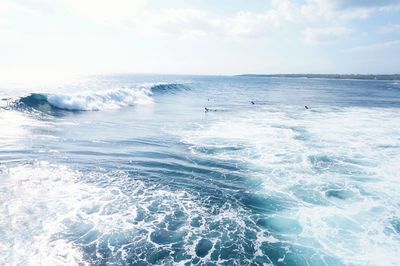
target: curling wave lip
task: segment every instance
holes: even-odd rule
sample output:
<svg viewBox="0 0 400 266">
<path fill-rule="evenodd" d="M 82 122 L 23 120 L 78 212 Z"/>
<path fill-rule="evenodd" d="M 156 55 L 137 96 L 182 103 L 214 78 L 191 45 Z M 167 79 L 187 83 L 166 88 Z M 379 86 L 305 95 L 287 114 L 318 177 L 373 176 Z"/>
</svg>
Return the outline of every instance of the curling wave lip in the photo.
<svg viewBox="0 0 400 266">
<path fill-rule="evenodd" d="M 115 109 L 128 106 L 152 104 L 154 101 L 152 96 L 153 94 L 174 93 L 178 91 L 187 89 L 184 85 L 172 83 L 157 83 L 155 84 L 146 84 L 141 86 L 130 88 L 120 88 L 101 91 L 90 91 L 74 94 L 32 93 L 28 96 L 22 97 L 15 102 L 17 106 L 21 105 L 33 108 L 40 111 L 45 111 L 53 108 L 70 111 L 95 111 Z"/>
</svg>

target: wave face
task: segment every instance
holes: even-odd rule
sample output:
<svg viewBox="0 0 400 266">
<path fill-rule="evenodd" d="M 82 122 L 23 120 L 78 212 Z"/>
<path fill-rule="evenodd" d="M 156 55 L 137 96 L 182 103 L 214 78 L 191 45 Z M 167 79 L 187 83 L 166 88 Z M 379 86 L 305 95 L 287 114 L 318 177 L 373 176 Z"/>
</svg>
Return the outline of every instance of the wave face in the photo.
<svg viewBox="0 0 400 266">
<path fill-rule="evenodd" d="M 151 88 L 151 92 L 157 94 L 176 94 L 176 93 L 188 90 L 188 87 L 182 84 L 174 83 L 157 83 L 159 84 L 152 85 Z"/>
<path fill-rule="evenodd" d="M 60 109 L 76 111 L 96 111 L 106 109 L 115 109 L 126 106 L 131 106 L 139 104 L 149 104 L 153 102 L 150 94 L 148 90 L 144 89 L 118 89 L 102 92 L 92 93 L 88 93 L 80 95 L 68 96 L 70 95 L 48 95 L 47 98 L 48 103 L 52 106 Z"/>
<path fill-rule="evenodd" d="M 43 111 L 49 110 L 53 108 L 72 111 L 97 111 L 107 109 L 116 109 L 127 106 L 131 106 L 141 104 L 149 104 L 153 103 L 150 91 L 144 88 L 142 89 L 119 89 L 96 92 L 87 92 L 80 94 L 71 95 L 63 94 L 43 94 L 35 93 L 25 97 L 20 98 L 18 102 L 38 110 Z"/>
<path fill-rule="evenodd" d="M 145 85 L 135 88 L 121 88 L 110 90 L 94 92 L 90 91 L 79 94 L 51 94 L 33 93 L 25 97 L 21 98 L 16 102 L 18 106 L 30 107 L 40 111 L 51 111 L 53 108 L 70 111 L 95 111 L 111 109 L 117 109 L 122 107 L 138 105 L 153 104 L 153 94 L 173 94 L 188 89 L 184 85 L 175 83 L 169 84 L 159 83 L 161 84 Z"/>
</svg>

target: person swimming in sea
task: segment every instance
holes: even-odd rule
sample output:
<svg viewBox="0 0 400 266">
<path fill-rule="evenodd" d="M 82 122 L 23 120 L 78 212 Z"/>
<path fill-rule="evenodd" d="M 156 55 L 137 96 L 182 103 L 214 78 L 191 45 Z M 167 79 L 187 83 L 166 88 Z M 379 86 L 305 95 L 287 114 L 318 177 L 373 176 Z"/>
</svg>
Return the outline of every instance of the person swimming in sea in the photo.
<svg viewBox="0 0 400 266">
<path fill-rule="evenodd" d="M 311 109 L 307 106 L 305 106 L 305 109 L 308 109 L 306 110 Z"/>
<path fill-rule="evenodd" d="M 256 103 L 253 101 L 251 101 L 251 104 L 254 105 Z"/>
<path fill-rule="evenodd" d="M 214 111 L 212 112 L 216 112 L 219 110 L 215 109 L 210 109 L 206 107 L 205 106 L 205 110 L 206 114 L 208 112 Z"/>
</svg>

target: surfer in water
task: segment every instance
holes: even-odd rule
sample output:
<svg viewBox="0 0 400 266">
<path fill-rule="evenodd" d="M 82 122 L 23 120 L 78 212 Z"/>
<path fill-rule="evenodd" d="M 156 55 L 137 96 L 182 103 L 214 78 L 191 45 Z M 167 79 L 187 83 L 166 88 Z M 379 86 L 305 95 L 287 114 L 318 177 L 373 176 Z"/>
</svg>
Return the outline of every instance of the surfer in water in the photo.
<svg viewBox="0 0 400 266">
<path fill-rule="evenodd" d="M 254 105 L 256 103 L 253 101 L 251 101 L 251 104 Z"/>
<path fill-rule="evenodd" d="M 216 112 L 219 110 L 215 109 L 212 109 L 205 107 L 205 111 L 206 113 L 209 112 L 214 111 L 212 112 Z"/>
<path fill-rule="evenodd" d="M 307 106 L 305 106 L 305 109 L 308 109 L 306 110 L 311 109 Z"/>
</svg>

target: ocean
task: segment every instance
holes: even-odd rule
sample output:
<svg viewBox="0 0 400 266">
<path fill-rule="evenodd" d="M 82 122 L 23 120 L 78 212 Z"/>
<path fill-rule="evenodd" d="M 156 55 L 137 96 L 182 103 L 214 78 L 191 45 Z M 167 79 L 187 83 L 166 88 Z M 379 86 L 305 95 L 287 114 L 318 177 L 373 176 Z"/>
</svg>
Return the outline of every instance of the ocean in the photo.
<svg viewBox="0 0 400 266">
<path fill-rule="evenodd" d="M 400 81 L 349 80 L 228 76 L 108 75 L 87 77 L 54 86 L 1 87 L 0 95 L 0 265 L 399 265 L 400 244 Z"/>
</svg>

